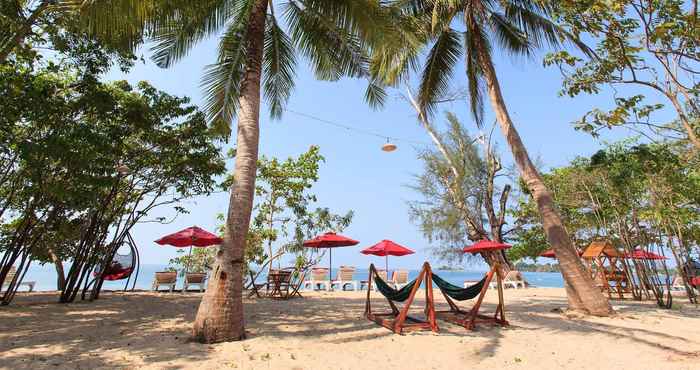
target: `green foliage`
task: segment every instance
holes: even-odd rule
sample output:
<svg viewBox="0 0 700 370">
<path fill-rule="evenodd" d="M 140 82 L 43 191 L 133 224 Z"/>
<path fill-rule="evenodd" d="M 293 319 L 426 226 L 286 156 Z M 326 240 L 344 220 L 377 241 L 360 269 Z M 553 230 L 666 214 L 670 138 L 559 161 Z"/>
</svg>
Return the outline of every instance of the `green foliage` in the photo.
<svg viewBox="0 0 700 370">
<path fill-rule="evenodd" d="M 578 158 L 568 166 L 555 169 L 544 176 L 547 186 L 551 188 L 563 220 L 576 246 L 582 250 L 594 239 L 603 237 L 612 240 L 614 244 L 628 249 L 653 245 L 676 248 L 670 240 L 679 238 L 686 249 L 683 253 L 690 252 L 698 243 L 700 187 L 697 159 L 687 154 L 681 143 L 637 144 L 633 140 L 612 145 L 596 153 L 590 158 Z M 527 257 L 535 258 L 548 247 L 535 205 L 530 197 L 523 197 L 517 210 L 513 215 L 524 227 L 515 232 L 517 243 L 509 252 L 510 256 L 516 259 Z"/>
<path fill-rule="evenodd" d="M 200 248 L 194 247 L 191 254 L 189 254 L 189 249 L 177 249 L 178 256 L 169 260 L 169 266 L 178 271 L 184 276 L 184 272 L 205 272 L 210 271 L 214 263 L 217 249 L 212 247 L 204 248 Z"/>
<path fill-rule="evenodd" d="M 162 219 L 147 219 L 149 212 L 156 207 L 172 204 L 177 212 L 187 212 L 177 205 L 182 199 L 211 192 L 215 186 L 214 178 L 225 171 L 224 163 L 202 113 L 189 103 L 189 99 L 172 96 L 158 90 L 145 82 L 132 86 L 125 82 L 101 83 L 94 74 L 71 71 L 70 65 L 59 67 L 49 62 L 46 67 L 13 63 L 0 64 L 0 143 L 0 237 L 3 241 L 0 248 L 9 264 L 24 255 L 42 262 L 50 261 L 51 252 L 61 260 L 72 260 L 68 286 L 67 300 L 73 300 L 72 288 L 79 287 L 92 269 L 110 257 L 115 247 L 121 244 L 129 230 L 139 221 L 162 222 Z"/>
<path fill-rule="evenodd" d="M 262 92 L 273 118 L 280 118 L 293 89 L 298 55 L 305 56 L 319 79 L 336 80 L 342 77 L 365 77 L 369 75 L 369 50 L 380 43 L 388 40 L 394 32 L 387 21 L 388 17 L 380 2 L 351 0 L 323 1 L 319 0 L 290 1 L 281 3 L 269 2 L 265 16 L 264 29 L 253 31 L 263 33 L 263 53 L 261 61 L 251 60 L 247 54 L 252 39 L 260 34 L 248 32 L 254 12 L 255 0 L 210 0 L 201 2 L 194 2 L 182 7 L 178 13 L 163 13 L 164 20 L 157 17 L 151 17 L 145 21 L 153 32 L 147 33 L 154 41 L 153 58 L 161 67 L 169 67 L 187 55 L 193 47 L 203 40 L 217 34 L 222 34 L 217 61 L 206 67 L 202 81 L 208 117 L 227 137 L 230 133 L 229 126 L 236 116 L 237 106 L 245 69 L 250 68 L 260 62 L 262 66 Z M 369 86 L 366 98 L 374 103 L 381 98 L 381 93 Z M 280 22 L 280 13 L 284 18 L 284 22 Z"/>
<path fill-rule="evenodd" d="M 436 135 L 446 154 L 437 149 L 430 149 L 420 152 L 418 156 L 423 165 L 423 172 L 415 177 L 414 183 L 408 186 L 422 196 L 420 200 L 409 202 L 411 219 L 418 224 L 421 231 L 432 245 L 431 252 L 439 259 L 453 264 L 461 261 L 464 256 L 462 249 L 469 240 L 475 241 L 483 239 L 502 240 L 504 236 L 502 228 L 504 221 L 500 216 L 504 213 L 510 185 L 498 185 L 495 181 L 501 170 L 500 161 L 492 147 L 486 147 L 483 155 L 478 140 L 470 136 L 465 128 L 452 113 L 447 113 L 448 131 Z M 499 205 L 501 198 L 505 203 Z"/>
<path fill-rule="evenodd" d="M 700 133 L 697 78 L 700 70 L 700 28 L 697 23 L 697 10 L 681 0 L 646 1 L 618 0 L 581 0 L 556 3 L 556 21 L 573 34 L 591 41 L 593 52 L 581 57 L 562 51 L 548 55 L 544 61 L 544 65 L 556 65 L 565 77 L 561 94 L 573 97 L 583 93 L 596 94 L 610 84 L 615 88 L 614 106 L 610 110 L 593 109 L 574 123 L 575 127 L 596 136 L 601 130 L 625 125 L 655 137 L 669 137 L 690 139 L 697 148 L 700 144 L 694 136 Z M 652 114 L 665 106 L 656 102 L 660 98 L 672 106 L 678 114 L 678 120 L 673 122 L 655 122 Z M 635 86 L 645 89 L 649 94 L 641 95 L 635 90 L 635 94 L 624 98 L 624 86 Z"/>
<path fill-rule="evenodd" d="M 256 202 L 248 236 L 246 252 L 246 261 L 259 265 L 280 258 L 283 254 L 290 253 L 296 254 L 299 260 L 306 264 L 318 257 L 317 252 L 302 247 L 302 241 L 324 232 L 331 231 L 340 232 L 350 224 L 353 214 L 351 210 L 346 215 L 336 215 L 326 208 L 311 208 L 318 200 L 311 190 L 319 178 L 318 173 L 320 164 L 324 159 L 318 146 L 311 146 L 308 150 L 295 158 L 291 157 L 283 161 L 276 158 L 261 157 L 258 162 L 256 184 Z M 228 188 L 235 179 L 229 177 L 223 186 Z M 235 155 L 235 150 L 230 154 Z"/>
<path fill-rule="evenodd" d="M 501 50 L 508 54 L 530 56 L 539 48 L 550 45 L 556 46 L 566 39 L 577 41 L 550 20 L 552 11 L 550 2 L 540 1 L 489 1 L 484 4 L 467 1 L 439 0 L 411 0 L 392 2 L 395 27 L 401 31 L 403 39 L 399 42 L 385 43 L 382 48 L 374 51 L 373 57 L 372 78 L 389 86 L 395 86 L 406 81 L 410 71 L 418 71 L 420 78 L 418 105 L 428 114 L 434 113 L 436 106 L 450 91 L 450 82 L 459 61 L 464 59 L 470 108 L 478 126 L 483 124 L 483 91 L 485 86 L 484 75 L 485 68 L 492 66 L 492 51 Z M 425 61 L 420 61 L 425 56 Z"/>
</svg>

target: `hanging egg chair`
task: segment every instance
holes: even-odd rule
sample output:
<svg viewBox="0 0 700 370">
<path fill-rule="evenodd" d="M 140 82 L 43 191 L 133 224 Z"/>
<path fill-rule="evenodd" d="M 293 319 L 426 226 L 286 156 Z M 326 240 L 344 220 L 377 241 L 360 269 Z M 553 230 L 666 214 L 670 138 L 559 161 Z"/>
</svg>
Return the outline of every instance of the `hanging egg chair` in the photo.
<svg viewBox="0 0 700 370">
<path fill-rule="evenodd" d="M 99 280 L 106 281 L 111 281 L 126 280 L 124 291 L 128 290 L 130 282 L 132 283 L 131 290 L 134 290 L 138 273 L 140 262 L 140 258 L 138 250 L 134 241 L 130 234 L 127 233 L 127 237 L 119 248 L 115 250 L 112 258 L 106 266 L 96 266 L 93 275 L 93 281 L 88 284 L 88 288 Z"/>
</svg>

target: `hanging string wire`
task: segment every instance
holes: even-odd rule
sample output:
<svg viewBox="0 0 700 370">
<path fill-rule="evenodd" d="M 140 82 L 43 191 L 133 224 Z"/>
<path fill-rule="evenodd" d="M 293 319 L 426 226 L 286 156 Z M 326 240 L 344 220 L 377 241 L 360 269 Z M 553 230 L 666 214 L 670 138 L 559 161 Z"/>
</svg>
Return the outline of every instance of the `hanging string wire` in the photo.
<svg viewBox="0 0 700 370">
<path fill-rule="evenodd" d="M 292 110 L 292 109 L 285 108 L 285 111 L 303 117 L 322 123 L 340 128 L 359 134 L 381 138 L 383 139 L 414 144 L 424 146 L 431 145 L 427 142 L 419 141 L 391 136 L 384 135 L 373 131 L 362 129 L 356 127 L 335 122 L 308 114 Z"/>
</svg>

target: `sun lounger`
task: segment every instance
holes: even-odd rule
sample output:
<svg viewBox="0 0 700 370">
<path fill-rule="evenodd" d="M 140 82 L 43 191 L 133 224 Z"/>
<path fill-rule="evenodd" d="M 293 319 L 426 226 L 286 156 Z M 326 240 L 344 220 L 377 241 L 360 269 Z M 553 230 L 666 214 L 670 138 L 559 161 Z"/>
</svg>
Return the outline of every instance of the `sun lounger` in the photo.
<svg viewBox="0 0 700 370">
<path fill-rule="evenodd" d="M 505 277 L 502 282 L 503 288 L 512 288 L 516 289 L 521 288 L 525 288 L 526 284 L 521 272 L 516 270 L 511 270 Z M 489 288 L 493 289 L 497 289 L 497 282 L 492 282 L 489 284 Z"/>
<path fill-rule="evenodd" d="M 312 268 L 311 273 L 311 279 L 304 282 L 303 286 L 305 290 L 308 289 L 312 290 L 321 289 L 322 285 L 324 290 L 330 290 L 330 286 L 328 278 L 328 268 L 321 268 L 315 267 L 317 268 Z"/>
<path fill-rule="evenodd" d="M 391 284 L 387 279 L 387 271 L 383 269 L 377 269 L 377 274 L 381 279 L 389 284 Z M 369 286 L 369 281 L 367 280 L 361 280 L 360 283 L 360 290 L 363 290 L 364 288 Z M 372 287 L 374 291 L 378 290 L 375 283 Z"/>
<path fill-rule="evenodd" d="M 2 287 L 0 287 L 0 291 L 4 290 L 8 288 L 10 283 L 15 277 L 17 273 L 17 271 L 16 267 L 12 266 L 7 274 L 4 282 L 3 283 Z M 18 288 L 22 286 L 23 285 L 27 287 L 29 292 L 33 292 L 36 282 L 34 281 L 22 281 L 24 282 L 20 282 Z"/>
<path fill-rule="evenodd" d="M 408 281 L 408 270 L 401 269 L 399 270 L 395 270 L 392 274 L 392 278 L 390 283 L 394 286 L 395 289 L 400 289 L 407 285 Z"/>
<path fill-rule="evenodd" d="M 164 272 L 156 272 L 152 286 L 152 291 L 158 291 L 160 286 L 164 286 L 169 287 L 169 291 L 174 292 L 177 279 L 177 272 L 173 271 L 166 271 Z"/>
<path fill-rule="evenodd" d="M 340 290 L 345 290 L 345 286 L 349 285 L 352 286 L 353 290 L 358 290 L 358 285 L 359 285 L 357 280 L 353 280 L 353 276 L 355 272 L 355 267 L 349 266 L 341 266 L 337 274 L 336 278 L 331 283 L 331 287 L 335 286 L 337 285 Z"/>
<path fill-rule="evenodd" d="M 207 274 L 205 273 L 186 273 L 184 282 L 182 292 L 187 292 L 190 286 L 197 286 L 199 291 L 199 292 L 203 292 L 205 289 Z"/>
</svg>

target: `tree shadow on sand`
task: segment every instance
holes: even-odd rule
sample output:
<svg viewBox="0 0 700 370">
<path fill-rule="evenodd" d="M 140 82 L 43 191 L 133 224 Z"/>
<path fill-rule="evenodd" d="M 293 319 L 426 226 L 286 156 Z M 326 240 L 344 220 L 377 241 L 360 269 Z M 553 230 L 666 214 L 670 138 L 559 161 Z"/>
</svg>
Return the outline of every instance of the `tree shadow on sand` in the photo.
<svg viewBox="0 0 700 370">
<path fill-rule="evenodd" d="M 35 368 L 70 369 L 119 368 L 155 364 L 160 368 L 175 367 L 168 362 L 174 359 L 195 366 L 200 361 L 209 359 L 215 347 L 191 342 L 189 333 L 202 294 L 106 293 L 97 302 L 62 305 L 55 302 L 55 294 L 40 293 L 19 296 L 15 305 L 0 309 L 0 355 L 2 366 L 14 369 Z M 698 357 L 700 345 L 678 334 L 665 331 L 663 326 L 653 330 L 647 325 L 643 328 L 623 322 L 629 320 L 684 317 L 698 318 L 698 314 L 684 314 L 679 311 L 655 309 L 652 305 L 633 301 L 615 302 L 619 313 L 616 318 L 568 318 L 556 310 L 566 306 L 565 298 L 546 296 L 532 296 L 506 301 L 506 315 L 512 326 L 506 328 L 479 326 L 476 331 L 469 331 L 459 326 L 439 320 L 440 336 L 462 343 L 480 359 L 496 356 L 504 340 L 520 331 L 543 331 L 547 336 L 559 333 L 580 334 L 582 338 L 591 334 L 608 336 L 616 340 L 629 340 L 638 345 L 640 350 L 648 348 L 660 349 L 681 357 Z M 281 301 L 262 298 L 245 300 L 246 327 L 250 338 L 275 339 L 293 348 L 306 340 L 313 341 L 314 345 L 360 343 L 377 341 L 395 334 L 363 317 L 365 299 L 363 294 L 307 294 L 305 298 Z M 413 304 L 411 314 L 419 317 L 423 316 L 424 298 L 419 294 Z M 382 297 L 373 296 L 373 310 L 389 309 Z M 482 306 L 482 312 L 492 314 L 497 306 L 488 300 Z M 407 336 L 434 336 L 429 332 L 415 332 Z M 442 298 L 436 295 L 436 302 L 440 308 L 446 308 Z M 473 301 L 463 302 L 464 308 L 469 309 Z M 397 336 L 396 342 L 400 351 L 402 338 Z M 428 346 L 431 339 L 425 338 Z"/>
<path fill-rule="evenodd" d="M 56 295 L 43 293 L 19 297 L 14 304 L 0 310 L 0 350 L 3 367 L 14 369 L 34 369 L 39 368 L 68 369 L 123 368 L 133 364 L 117 360 L 121 356 L 102 356 L 107 352 L 129 351 L 129 356 L 138 358 L 140 363 L 166 363 L 171 359 L 176 358 L 194 362 L 206 358 L 208 347 L 189 342 L 188 326 L 178 325 L 192 321 L 202 295 L 182 295 L 175 300 L 173 295 L 148 295 L 149 305 L 143 305 L 143 296 L 136 294 L 104 294 L 99 301 L 68 304 L 56 304 Z M 149 309 L 153 305 L 161 305 L 169 307 L 167 314 Z M 165 322 L 175 324 L 170 327 L 160 327 Z M 187 351 L 183 351 L 183 345 L 189 347 Z"/>
</svg>

